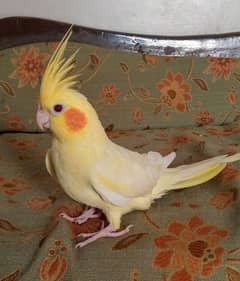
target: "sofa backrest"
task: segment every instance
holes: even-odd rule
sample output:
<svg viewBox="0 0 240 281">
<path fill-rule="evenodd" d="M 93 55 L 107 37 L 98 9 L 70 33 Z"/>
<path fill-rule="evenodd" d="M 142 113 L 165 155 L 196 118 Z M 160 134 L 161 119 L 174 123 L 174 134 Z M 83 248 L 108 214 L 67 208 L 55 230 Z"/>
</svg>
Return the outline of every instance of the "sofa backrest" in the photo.
<svg viewBox="0 0 240 281">
<path fill-rule="evenodd" d="M 76 59 L 76 73 L 81 73 L 77 87 L 80 92 L 86 96 L 96 109 L 105 128 L 109 130 L 116 129 L 134 129 L 197 126 L 213 124 L 219 125 L 232 122 L 239 118 L 240 59 L 231 58 L 171 57 L 139 54 L 117 51 L 112 49 L 97 47 L 92 45 L 70 42 L 66 52 L 67 57 L 77 49 L 80 49 Z M 57 47 L 57 42 L 44 42 L 40 43 L 25 44 L 0 50 L 0 131 L 38 131 L 35 120 L 36 109 L 39 92 L 39 87 L 44 69 L 53 51 Z"/>
</svg>

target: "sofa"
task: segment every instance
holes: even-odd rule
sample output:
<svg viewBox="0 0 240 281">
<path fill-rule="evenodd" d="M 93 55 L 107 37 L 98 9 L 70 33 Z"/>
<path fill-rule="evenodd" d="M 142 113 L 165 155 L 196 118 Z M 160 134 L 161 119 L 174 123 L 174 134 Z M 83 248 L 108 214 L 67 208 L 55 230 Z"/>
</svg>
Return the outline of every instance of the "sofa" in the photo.
<svg viewBox="0 0 240 281">
<path fill-rule="evenodd" d="M 142 212 L 133 212 L 123 217 L 123 226 L 134 224 L 129 233 L 122 237 L 101 239 L 82 249 L 75 248 L 79 233 L 97 231 L 101 226 L 101 220 L 95 217 L 80 226 L 66 221 L 58 215 L 62 212 L 75 216 L 80 215 L 84 207 L 67 196 L 56 181 L 49 176 L 45 167 L 45 155 L 51 141 L 50 132 L 41 132 L 36 124 L 35 118 L 38 100 L 40 81 L 48 60 L 56 47 L 60 36 L 55 36 L 51 28 L 48 35 L 46 27 L 43 32 L 46 36 L 41 39 L 39 34 L 22 35 L 22 40 L 17 34 L 24 34 L 24 28 L 34 30 L 37 24 L 25 26 L 15 19 L 11 27 L 15 25 L 16 34 L 9 34 L 3 27 L 0 56 L 0 245 L 0 281 L 28 281 L 32 280 L 51 281 L 193 281 L 207 280 L 212 281 L 240 281 L 240 206 L 239 202 L 240 180 L 240 162 L 229 164 L 218 176 L 206 183 L 188 189 L 170 192 L 155 202 L 149 210 Z M 240 59 L 231 58 L 188 56 L 159 56 L 141 52 L 133 53 L 75 41 L 71 41 L 66 52 L 67 57 L 76 49 L 80 49 L 76 59 L 76 71 L 81 74 L 76 88 L 86 96 L 96 109 L 104 127 L 110 138 L 115 142 L 138 152 L 157 151 L 164 155 L 176 150 L 177 157 L 172 166 L 192 163 L 221 154 L 232 154 L 240 151 L 240 95 Z"/>
</svg>

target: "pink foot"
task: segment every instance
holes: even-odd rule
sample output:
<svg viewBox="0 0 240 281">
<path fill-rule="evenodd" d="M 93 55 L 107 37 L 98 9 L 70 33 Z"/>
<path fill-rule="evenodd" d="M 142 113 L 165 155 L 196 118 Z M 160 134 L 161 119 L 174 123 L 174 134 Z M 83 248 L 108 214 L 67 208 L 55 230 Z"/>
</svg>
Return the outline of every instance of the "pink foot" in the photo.
<svg viewBox="0 0 240 281">
<path fill-rule="evenodd" d="M 87 210 L 83 212 L 84 213 L 77 217 L 72 217 L 68 215 L 65 213 L 61 213 L 60 216 L 68 221 L 79 224 L 83 224 L 85 222 L 89 219 L 91 218 L 95 218 L 99 217 L 99 214 L 95 213 L 96 212 L 95 208 L 91 208 Z"/>
<path fill-rule="evenodd" d="M 124 235 L 129 232 L 129 229 L 133 226 L 131 225 L 127 226 L 124 230 L 120 231 L 116 231 L 113 226 L 111 224 L 105 227 L 102 224 L 102 228 L 100 231 L 92 233 L 83 233 L 79 234 L 80 237 L 89 238 L 84 241 L 77 243 L 76 248 L 81 248 L 101 238 L 108 237 L 118 237 Z"/>
</svg>

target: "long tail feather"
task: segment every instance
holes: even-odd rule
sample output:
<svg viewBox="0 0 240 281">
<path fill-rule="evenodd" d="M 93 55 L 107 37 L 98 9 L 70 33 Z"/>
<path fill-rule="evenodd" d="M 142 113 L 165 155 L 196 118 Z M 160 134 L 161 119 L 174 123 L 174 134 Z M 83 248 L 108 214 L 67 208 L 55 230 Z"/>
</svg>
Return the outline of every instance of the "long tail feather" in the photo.
<svg viewBox="0 0 240 281">
<path fill-rule="evenodd" d="M 226 167 L 226 163 L 220 163 L 212 166 L 208 169 L 203 171 L 203 172 L 196 175 L 191 178 L 180 182 L 171 186 L 170 189 L 173 190 L 186 188 L 201 184 L 208 181 L 213 178 L 217 175 Z"/>
<path fill-rule="evenodd" d="M 227 163 L 233 162 L 239 160 L 240 160 L 240 153 L 229 156 L 225 155 L 219 156 L 188 165 L 184 165 L 174 168 L 166 169 L 164 174 L 161 175 L 156 185 L 153 190 L 152 194 L 153 198 L 158 198 L 168 191 L 178 189 L 186 188 L 201 184 L 208 181 L 213 178 L 217 175 L 226 167 Z"/>
</svg>

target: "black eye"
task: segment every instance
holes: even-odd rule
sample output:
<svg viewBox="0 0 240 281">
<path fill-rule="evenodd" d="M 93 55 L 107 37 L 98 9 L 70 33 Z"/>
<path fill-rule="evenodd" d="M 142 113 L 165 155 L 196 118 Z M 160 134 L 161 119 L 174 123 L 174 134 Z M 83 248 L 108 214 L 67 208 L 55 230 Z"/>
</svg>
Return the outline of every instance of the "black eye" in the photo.
<svg viewBox="0 0 240 281">
<path fill-rule="evenodd" d="M 60 113 L 63 109 L 63 105 L 60 104 L 56 104 L 56 106 L 55 104 L 53 108 L 55 112 Z"/>
</svg>

